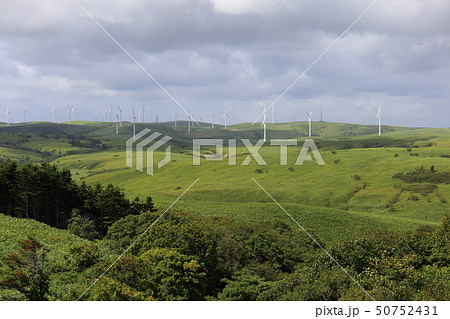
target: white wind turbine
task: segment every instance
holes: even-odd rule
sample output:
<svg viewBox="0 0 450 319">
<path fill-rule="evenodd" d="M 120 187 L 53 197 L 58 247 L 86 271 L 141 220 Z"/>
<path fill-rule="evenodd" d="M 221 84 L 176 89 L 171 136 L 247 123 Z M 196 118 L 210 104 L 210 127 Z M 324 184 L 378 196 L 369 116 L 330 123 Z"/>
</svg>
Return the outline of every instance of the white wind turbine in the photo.
<svg viewBox="0 0 450 319">
<path fill-rule="evenodd" d="M 212 111 L 211 116 L 211 128 L 214 128 L 214 114 Z"/>
<path fill-rule="evenodd" d="M 132 109 L 133 125 L 133 138 L 136 139 L 136 114 L 134 110 L 135 109 Z"/>
<path fill-rule="evenodd" d="M 120 106 L 121 105 L 118 105 L 119 115 L 119 125 L 122 126 L 122 110 Z"/>
<path fill-rule="evenodd" d="M 224 121 L 224 127 L 226 131 L 227 128 L 227 114 L 226 109 L 223 115 Z"/>
<path fill-rule="evenodd" d="M 72 114 L 72 120 L 75 121 L 75 107 L 71 102 L 72 110 L 71 108 Z"/>
<path fill-rule="evenodd" d="M 53 104 L 51 111 L 52 117 L 52 121 L 54 124 L 55 120 L 55 106 Z"/>
<path fill-rule="evenodd" d="M 272 106 L 271 113 L 272 124 L 274 124 L 274 109 Z"/>
<path fill-rule="evenodd" d="M 191 131 L 191 118 L 190 111 L 188 108 L 188 133 L 192 132 Z"/>
<path fill-rule="evenodd" d="M 6 114 L 6 119 L 7 125 L 10 125 L 10 112 L 8 107 L 7 110 L 5 114 Z"/>
<path fill-rule="evenodd" d="M 266 116 L 267 110 L 264 106 L 263 114 L 263 118 L 261 126 L 263 126 L 263 131 L 264 129 L 263 136 L 263 141 L 266 142 L 266 123 L 267 125 Z"/>
<path fill-rule="evenodd" d="M 309 112 L 307 112 L 308 117 L 309 129 L 309 137 L 313 136 L 312 135 L 312 127 L 311 123 L 312 115 L 313 112 L 311 111 Z"/>
<path fill-rule="evenodd" d="M 120 116 L 117 110 L 117 107 L 116 109 L 116 135 L 120 134 L 119 133 L 119 126 Z"/>
<path fill-rule="evenodd" d="M 109 119 L 111 123 L 113 120 L 113 108 L 114 107 L 110 106 L 109 113 Z"/>
<path fill-rule="evenodd" d="M 70 105 L 68 105 L 68 111 L 67 111 L 69 118 L 69 124 L 71 124 L 72 116 L 72 107 L 71 109 Z"/>
<path fill-rule="evenodd" d="M 24 106 L 23 113 L 23 123 L 27 122 L 26 121 L 26 109 Z"/>
<path fill-rule="evenodd" d="M 177 113 L 175 108 L 174 115 L 174 127 L 177 127 Z"/>
<path fill-rule="evenodd" d="M 105 122 L 109 121 L 108 120 L 108 109 L 106 108 L 104 112 L 105 118 Z"/>
<path fill-rule="evenodd" d="M 381 136 L 381 127 L 382 129 L 381 120 L 381 116 L 382 114 L 381 109 L 381 105 L 379 105 L 379 110 L 377 115 L 379 128 L 379 134 L 377 135 Z"/>
</svg>

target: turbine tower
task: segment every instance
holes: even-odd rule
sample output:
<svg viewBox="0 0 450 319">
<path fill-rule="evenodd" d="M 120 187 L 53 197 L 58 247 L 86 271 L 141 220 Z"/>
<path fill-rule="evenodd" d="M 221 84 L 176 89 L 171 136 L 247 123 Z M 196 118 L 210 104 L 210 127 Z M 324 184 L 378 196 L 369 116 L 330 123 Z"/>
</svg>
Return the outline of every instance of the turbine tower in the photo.
<svg viewBox="0 0 450 319">
<path fill-rule="evenodd" d="M 26 109 L 24 106 L 23 113 L 23 123 L 27 122 L 26 121 Z"/>
<path fill-rule="evenodd" d="M 119 115 L 119 125 L 122 126 L 122 110 L 120 106 L 121 105 L 118 105 Z"/>
<path fill-rule="evenodd" d="M 192 132 L 191 131 L 191 118 L 190 111 L 188 108 L 188 133 Z"/>
<path fill-rule="evenodd" d="M 143 124 L 145 121 L 145 108 L 143 107 L 142 106 L 140 112 L 141 116 L 141 120 Z"/>
<path fill-rule="evenodd" d="M 271 112 L 271 116 L 272 124 L 274 124 L 274 107 L 272 107 Z"/>
<path fill-rule="evenodd" d="M 381 105 L 379 105 L 379 110 L 377 116 L 378 119 L 379 131 L 378 135 L 381 136 L 381 127 L 382 129 L 381 122 L 381 116 L 382 114 L 381 109 Z"/>
<path fill-rule="evenodd" d="M 71 124 L 72 114 L 72 107 L 71 109 L 70 105 L 68 105 L 68 111 L 67 111 L 69 118 L 69 124 Z"/>
<path fill-rule="evenodd" d="M 133 123 L 133 138 L 136 139 L 136 114 L 134 110 L 135 109 L 132 109 Z"/>
<path fill-rule="evenodd" d="M 71 107 L 72 116 L 72 120 L 75 121 L 75 107 L 71 102 L 72 109 Z"/>
<path fill-rule="evenodd" d="M 309 137 L 313 136 L 312 135 L 312 128 L 311 124 L 312 114 L 313 112 L 311 111 L 309 112 L 307 112 L 308 117 L 309 129 Z"/>
<path fill-rule="evenodd" d="M 224 115 L 223 113 L 224 123 L 224 127 L 226 131 L 227 128 L 227 112 L 225 111 Z"/>
<path fill-rule="evenodd" d="M 214 128 L 214 114 L 212 111 L 211 116 L 211 128 Z"/>
<path fill-rule="evenodd" d="M 104 112 L 105 118 L 106 123 L 108 120 L 108 109 L 106 108 Z"/>
<path fill-rule="evenodd" d="M 263 114 L 263 118 L 261 126 L 263 126 L 264 133 L 263 134 L 263 141 L 266 142 L 266 125 L 267 123 L 266 118 L 266 114 L 267 110 L 264 106 Z"/>
<path fill-rule="evenodd" d="M 116 111 L 116 135 L 120 134 L 119 133 L 119 123 L 120 117 L 118 111 L 117 113 L 117 108 Z"/>
<path fill-rule="evenodd" d="M 177 113 L 175 108 L 174 115 L 174 127 L 177 127 Z"/>
<path fill-rule="evenodd" d="M 6 119 L 7 125 L 10 125 L 10 112 L 8 107 L 7 110 L 5 114 L 6 114 Z"/>
<path fill-rule="evenodd" d="M 54 124 L 55 120 L 55 108 L 53 104 L 51 111 L 52 115 L 52 121 Z"/>
</svg>

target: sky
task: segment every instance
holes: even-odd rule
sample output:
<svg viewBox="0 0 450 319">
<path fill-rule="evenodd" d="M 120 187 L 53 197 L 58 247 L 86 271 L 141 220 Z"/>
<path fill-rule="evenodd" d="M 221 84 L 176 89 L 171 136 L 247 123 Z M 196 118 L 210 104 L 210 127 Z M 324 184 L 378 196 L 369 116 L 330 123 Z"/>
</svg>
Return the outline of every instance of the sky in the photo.
<svg viewBox="0 0 450 319">
<path fill-rule="evenodd" d="M 375 0 L 154 0 L 150 1 L 134 0 L 0 0 L 0 121 L 5 123 L 7 109 L 15 122 L 30 121 L 51 121 L 51 106 L 55 106 L 55 120 L 68 121 L 68 104 L 75 105 L 75 116 L 80 120 L 109 120 L 107 109 L 121 107 L 124 120 L 132 121 L 132 112 L 144 107 L 147 121 L 173 121 L 176 111 L 178 120 L 186 120 L 187 116 L 174 100 L 192 113 L 195 119 L 210 122 L 213 112 L 216 123 L 223 124 L 223 113 L 227 113 L 228 123 L 254 122 L 273 101 L 275 122 L 307 121 L 306 112 L 313 111 L 313 120 L 319 120 L 322 111 L 324 121 L 366 124 L 377 124 L 378 105 L 382 105 L 382 119 L 384 124 L 425 127 L 450 127 L 450 0 L 380 0 L 282 96 L 277 99 Z M 100 28 L 76 2 L 80 4 L 104 29 Z M 134 57 L 134 62 L 118 45 Z M 159 87 L 151 77 L 155 79 L 166 91 Z M 107 30 L 116 43 L 103 31 Z"/>
</svg>

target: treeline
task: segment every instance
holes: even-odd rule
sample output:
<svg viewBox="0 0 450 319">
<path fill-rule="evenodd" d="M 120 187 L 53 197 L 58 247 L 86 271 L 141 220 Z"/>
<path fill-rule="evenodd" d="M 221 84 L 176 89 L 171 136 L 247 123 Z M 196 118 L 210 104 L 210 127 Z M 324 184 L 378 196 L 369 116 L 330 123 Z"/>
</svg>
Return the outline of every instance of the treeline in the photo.
<svg viewBox="0 0 450 319">
<path fill-rule="evenodd" d="M 78 231 L 78 235 L 85 237 L 92 237 L 90 230 L 94 231 L 97 237 L 103 237 L 110 225 L 121 218 L 131 214 L 138 214 L 144 211 L 151 211 L 155 208 L 149 196 L 144 203 L 137 198 L 130 201 L 120 189 L 111 185 L 103 186 L 99 184 L 90 186 L 83 183 L 79 185 L 72 178 L 69 169 L 59 169 L 55 166 L 46 163 L 40 164 L 28 163 L 20 167 L 14 162 L 0 162 L 0 212 L 14 217 L 34 219 L 54 227 L 65 229 L 70 226 Z"/>
</svg>

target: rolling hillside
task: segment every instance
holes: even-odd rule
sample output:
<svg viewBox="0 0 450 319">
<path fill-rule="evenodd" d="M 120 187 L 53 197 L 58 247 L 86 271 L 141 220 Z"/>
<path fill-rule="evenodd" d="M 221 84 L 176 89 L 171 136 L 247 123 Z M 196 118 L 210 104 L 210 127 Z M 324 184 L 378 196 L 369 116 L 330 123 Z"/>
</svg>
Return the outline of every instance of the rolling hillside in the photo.
<svg viewBox="0 0 450 319">
<path fill-rule="evenodd" d="M 248 220 L 255 220 L 263 218 L 287 218 L 253 181 L 253 177 L 276 199 L 309 228 L 314 229 L 322 239 L 328 241 L 350 237 L 369 227 L 385 227 L 405 231 L 422 224 L 436 224 L 449 209 L 450 184 L 439 183 L 429 192 L 422 187 L 411 188 L 401 180 L 391 178 L 397 173 L 413 171 L 422 167 L 428 169 L 432 166 L 437 171 L 450 171 L 450 159 L 445 156 L 450 154 L 450 129 L 411 128 L 386 126 L 382 137 L 375 136 L 378 127 L 360 125 L 320 122 L 314 123 L 314 140 L 319 147 L 326 166 L 319 166 L 314 162 L 306 162 L 301 166 L 296 166 L 295 161 L 305 138 L 307 123 L 303 122 L 268 125 L 268 138 L 296 138 L 299 146 L 289 148 L 287 166 L 279 164 L 279 146 L 271 146 L 268 141 L 260 151 L 267 165 L 259 167 L 253 159 L 248 166 L 240 165 L 249 151 L 238 143 L 236 166 L 229 166 L 227 159 L 220 161 L 207 161 L 202 159 L 200 166 L 192 166 L 192 138 L 242 139 L 247 138 L 254 142 L 263 136 L 260 127 L 247 124 L 232 125 L 226 131 L 219 124 L 212 130 L 206 122 L 194 127 L 191 135 L 186 132 L 186 122 L 178 122 L 177 128 L 173 127 L 173 123 L 137 124 L 136 131 L 147 128 L 172 137 L 172 161 L 151 176 L 125 166 L 125 140 L 131 137 L 132 128 L 130 123 L 124 123 L 115 136 L 115 123 L 75 122 L 71 124 L 35 123 L 0 127 L 0 157 L 24 161 L 49 161 L 71 170 L 75 178 L 86 183 L 112 183 L 122 188 L 131 196 L 153 196 L 157 205 L 167 206 L 187 188 L 197 177 L 201 179 L 177 205 L 183 209 L 206 215 L 231 215 Z M 155 160 L 162 159 L 164 154 L 156 152 Z M 215 152 L 210 148 L 206 147 L 203 152 Z M 226 141 L 224 154 L 228 153 Z M 347 225 L 352 225 L 352 230 L 347 230 Z"/>
</svg>

